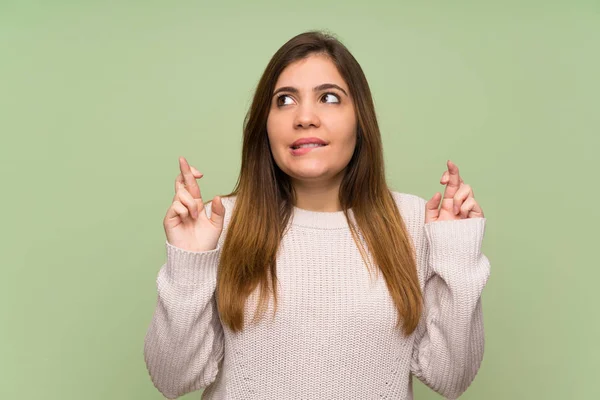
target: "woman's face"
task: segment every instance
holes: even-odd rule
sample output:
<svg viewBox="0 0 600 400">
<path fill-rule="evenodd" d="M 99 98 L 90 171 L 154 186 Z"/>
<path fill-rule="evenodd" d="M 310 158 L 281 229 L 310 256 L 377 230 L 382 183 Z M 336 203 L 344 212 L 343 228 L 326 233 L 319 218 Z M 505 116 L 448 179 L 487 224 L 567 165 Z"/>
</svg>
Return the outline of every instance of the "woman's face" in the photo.
<svg viewBox="0 0 600 400">
<path fill-rule="evenodd" d="M 290 64 L 281 73 L 276 83 L 267 122 L 268 137 L 274 160 L 281 170 L 291 177 L 292 182 L 327 184 L 341 181 L 342 172 L 348 164 L 354 152 L 356 141 L 356 116 L 349 89 L 339 72 L 330 59 L 323 55 L 310 55 L 309 57 Z M 297 139 L 318 138 L 327 145 L 319 147 L 295 150 L 291 147 Z"/>
</svg>

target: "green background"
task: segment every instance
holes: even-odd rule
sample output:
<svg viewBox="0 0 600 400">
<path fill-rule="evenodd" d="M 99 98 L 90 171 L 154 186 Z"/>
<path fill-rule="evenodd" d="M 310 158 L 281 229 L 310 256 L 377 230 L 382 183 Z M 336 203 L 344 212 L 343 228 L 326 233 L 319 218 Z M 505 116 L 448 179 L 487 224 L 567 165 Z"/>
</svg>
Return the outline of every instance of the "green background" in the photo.
<svg viewBox="0 0 600 400">
<path fill-rule="evenodd" d="M 371 85 L 382 130 L 389 183 L 393 189 L 429 198 L 443 187 L 438 183 L 449 158 L 457 164 L 488 219 L 483 251 L 491 261 L 492 273 L 483 295 L 486 336 L 485 356 L 479 373 L 463 399 L 600 399 L 600 327 L 598 307 L 598 187 L 600 32 L 600 5 L 597 1 L 493 2 L 366 2 L 175 1 L 5 1 L 0 2 L 0 157 L 2 216 L 0 299 L 0 399 L 162 399 L 150 381 L 143 359 L 143 340 L 156 303 L 155 278 L 166 256 L 162 220 L 171 202 L 180 155 L 206 175 L 200 182 L 206 199 L 233 189 L 240 164 L 242 121 L 259 78 L 270 57 L 289 38 L 307 29 L 327 29 L 338 35 L 360 62 Z M 441 398 L 416 380 L 416 399 Z M 199 399 L 200 391 L 182 398 Z"/>
</svg>

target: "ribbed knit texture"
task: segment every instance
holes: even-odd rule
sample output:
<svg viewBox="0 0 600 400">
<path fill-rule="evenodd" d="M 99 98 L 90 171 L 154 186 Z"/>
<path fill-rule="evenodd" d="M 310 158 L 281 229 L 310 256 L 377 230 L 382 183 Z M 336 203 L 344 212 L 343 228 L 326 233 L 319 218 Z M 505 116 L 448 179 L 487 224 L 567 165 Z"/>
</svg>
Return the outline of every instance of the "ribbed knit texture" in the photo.
<svg viewBox="0 0 600 400">
<path fill-rule="evenodd" d="M 257 290 L 247 299 L 244 332 L 234 334 L 220 323 L 215 297 L 218 263 L 236 197 L 222 199 L 226 210 L 224 231 L 215 250 L 204 252 L 189 252 L 165 242 L 167 257 L 157 276 L 157 305 L 144 341 L 144 357 L 152 382 L 167 399 L 174 399 L 187 393 L 205 388 L 201 399 L 215 400 L 362 399 L 413 399 L 412 375 L 449 400 L 458 398 L 473 381 L 483 359 L 484 335 L 481 295 L 490 274 L 490 263 L 481 250 L 486 218 L 478 218 L 424 223 L 426 200 L 416 195 L 392 192 L 416 247 L 418 274 L 425 300 L 425 308 L 417 330 L 406 339 L 396 327 L 397 313 L 382 275 L 370 276 L 352 237 L 343 212 L 316 212 L 295 208 L 290 229 L 281 242 L 277 260 L 279 301 L 277 313 L 273 319 L 273 301 L 258 325 L 249 323 L 258 302 Z"/>
</svg>

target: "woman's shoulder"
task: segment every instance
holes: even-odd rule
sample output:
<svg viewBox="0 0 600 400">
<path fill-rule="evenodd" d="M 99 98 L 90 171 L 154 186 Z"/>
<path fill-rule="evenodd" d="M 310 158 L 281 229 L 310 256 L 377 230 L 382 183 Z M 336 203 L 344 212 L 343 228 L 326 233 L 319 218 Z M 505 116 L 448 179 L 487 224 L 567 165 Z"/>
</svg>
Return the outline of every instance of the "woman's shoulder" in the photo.
<svg viewBox="0 0 600 400">
<path fill-rule="evenodd" d="M 410 206 L 415 206 L 418 208 L 424 207 L 427 200 L 420 196 L 415 194 L 396 191 L 390 190 L 393 197 L 397 204 L 401 205 Z"/>
<path fill-rule="evenodd" d="M 415 194 L 409 193 L 401 192 L 390 190 L 391 193 L 396 203 L 403 218 L 407 219 L 411 219 L 415 221 L 423 221 L 425 216 L 425 212 L 426 204 L 427 200 L 420 196 Z"/>
</svg>

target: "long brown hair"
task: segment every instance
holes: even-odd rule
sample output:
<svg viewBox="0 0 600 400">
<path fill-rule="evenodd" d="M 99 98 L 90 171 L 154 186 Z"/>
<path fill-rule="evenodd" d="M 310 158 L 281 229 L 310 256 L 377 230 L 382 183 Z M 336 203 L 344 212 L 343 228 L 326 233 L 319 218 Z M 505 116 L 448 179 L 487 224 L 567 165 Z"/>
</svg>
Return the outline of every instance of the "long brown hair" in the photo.
<svg viewBox="0 0 600 400">
<path fill-rule="evenodd" d="M 369 86 L 360 65 L 345 46 L 331 34 L 317 31 L 309 31 L 293 37 L 276 52 L 268 64 L 259 82 L 250 108 L 245 118 L 241 168 L 235 188 L 231 193 L 222 197 L 236 196 L 235 205 L 224 240 L 217 277 L 216 298 L 221 321 L 236 333 L 244 328 L 244 309 L 247 298 L 260 283 L 260 299 L 255 317 L 264 315 L 271 293 L 277 309 L 276 253 L 295 204 L 295 193 L 289 177 L 277 166 L 270 150 L 266 126 L 273 91 L 279 75 L 291 63 L 314 54 L 325 54 L 331 59 L 350 89 L 357 117 L 357 139 L 354 153 L 348 165 L 339 190 L 339 200 L 356 244 L 370 273 L 372 269 L 366 259 L 366 252 L 358 236 L 360 231 L 379 269 L 385 278 L 387 287 L 399 313 L 397 327 L 403 326 L 404 334 L 409 335 L 416 329 L 422 310 L 422 295 L 418 280 L 415 255 L 407 229 L 385 179 L 384 163 L 381 137 Z M 348 208 L 352 208 L 357 227 L 349 219 Z"/>
</svg>

